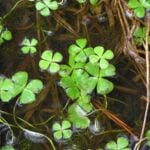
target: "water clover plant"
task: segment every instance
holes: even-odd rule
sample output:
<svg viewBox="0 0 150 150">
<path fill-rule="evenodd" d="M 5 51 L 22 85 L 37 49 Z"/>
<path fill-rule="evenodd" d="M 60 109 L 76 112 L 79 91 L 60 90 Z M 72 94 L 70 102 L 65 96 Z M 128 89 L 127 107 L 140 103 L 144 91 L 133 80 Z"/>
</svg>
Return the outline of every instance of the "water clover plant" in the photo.
<svg viewBox="0 0 150 150">
<path fill-rule="evenodd" d="M 90 123 L 90 119 L 87 117 L 88 113 L 79 106 L 79 105 L 75 103 L 71 105 L 68 110 L 68 119 L 73 123 L 74 127 L 75 127 L 79 129 L 87 129 L 85 128 L 89 127 Z"/>
<path fill-rule="evenodd" d="M 34 38 L 33 37 L 30 41 L 28 38 L 26 38 L 22 41 L 21 46 L 22 46 L 21 50 L 23 53 L 24 54 L 29 54 L 27 53 L 33 54 L 37 51 L 36 46 L 38 43 L 38 41 Z"/>
<path fill-rule="evenodd" d="M 52 73 L 55 73 L 59 71 L 60 67 L 60 65 L 58 63 L 62 61 L 63 57 L 62 56 L 59 52 L 57 52 L 53 54 L 53 51 L 49 50 L 46 50 L 42 53 L 41 58 L 41 59 L 39 63 L 39 67 L 43 70 L 46 70 Z"/>
<path fill-rule="evenodd" d="M 12 35 L 10 31 L 6 28 L 4 28 L 1 24 L 0 27 L 0 45 L 4 43 L 4 41 L 8 41 L 12 39 Z"/>
<path fill-rule="evenodd" d="M 138 17 L 141 18 L 145 16 L 146 9 L 149 9 L 150 7 L 150 1 L 146 0 L 129 0 L 128 3 L 129 8 L 132 8 L 134 10 L 134 14 Z"/>
<path fill-rule="evenodd" d="M 39 11 L 42 16 L 49 16 L 51 14 L 51 10 L 57 10 L 58 8 L 58 2 L 54 0 L 39 0 L 35 3 L 37 4 L 35 5 L 37 10 Z"/>
<path fill-rule="evenodd" d="M 69 48 L 69 54 L 73 56 L 74 56 L 74 60 L 77 62 L 86 62 L 86 61 L 88 57 L 88 55 L 92 54 L 93 53 L 93 49 L 90 47 L 86 48 L 87 42 L 87 40 L 83 38 L 82 39 L 78 39 L 74 42 L 76 42 L 76 44 L 72 44 Z"/>
<path fill-rule="evenodd" d="M 80 90 L 76 84 L 76 82 L 69 76 L 65 76 L 67 77 L 63 77 L 60 82 L 60 85 L 64 88 L 67 95 L 73 100 L 79 97 L 80 95 Z"/>
<path fill-rule="evenodd" d="M 68 49 L 69 54 L 68 63 L 66 64 L 57 64 L 62 61 L 62 55 L 58 52 L 55 53 L 51 50 L 46 50 L 42 53 L 41 58 L 39 62 L 39 66 L 41 70 L 46 70 L 52 73 L 59 73 L 60 77 L 60 81 L 59 84 L 65 91 L 70 100 L 73 100 L 73 104 L 68 107 L 68 112 L 67 119 L 72 123 L 74 127 L 84 129 L 90 126 L 90 120 L 88 117 L 88 115 L 94 108 L 91 102 L 91 95 L 95 88 L 98 94 L 105 95 L 109 93 L 113 90 L 114 86 L 112 82 L 107 79 L 115 74 L 116 70 L 114 65 L 110 64 L 109 60 L 110 60 L 115 56 L 111 50 L 105 50 L 102 46 L 97 46 L 94 48 L 88 47 L 87 43 L 87 39 L 83 38 L 75 40 L 75 43 L 70 45 Z M 60 139 L 64 137 L 62 130 L 63 126 L 57 124 L 58 129 L 53 127 L 53 129 L 56 133 L 53 134 L 56 139 Z"/>
<path fill-rule="evenodd" d="M 0 99 L 4 102 L 8 102 L 12 99 L 18 95 L 20 95 L 19 100 L 20 103 L 22 104 L 26 104 L 34 102 L 36 99 L 35 95 L 38 93 L 43 89 L 43 85 L 42 81 L 41 81 L 37 79 L 31 80 L 27 85 L 28 78 L 28 74 L 25 72 L 21 72 L 21 71 L 14 74 L 11 79 L 4 77 L 0 77 Z"/>
<path fill-rule="evenodd" d="M 28 104 L 34 102 L 36 99 L 36 94 L 38 94 L 43 88 L 43 84 L 40 80 L 36 79 L 35 80 L 31 80 L 26 86 L 23 90 L 20 97 L 20 103 L 23 104 Z"/>
<path fill-rule="evenodd" d="M 107 68 L 109 64 L 110 63 L 106 60 L 111 60 L 114 56 L 112 51 L 110 50 L 106 50 L 104 53 L 104 48 L 102 46 L 98 46 L 94 48 L 94 52 L 95 54 L 90 55 L 89 59 L 92 64 L 93 62 L 93 64 L 98 62 L 100 66 L 100 68 L 103 68 L 101 69 L 106 68 Z"/>
<path fill-rule="evenodd" d="M 74 104 L 69 107 L 68 110 L 68 119 L 72 122 L 75 127 L 80 128 L 86 128 L 90 125 L 90 121 L 87 116 L 87 113 L 91 112 L 94 109 L 91 102 L 91 98 L 90 94 L 96 89 L 97 93 L 103 95 L 105 95 L 109 93 L 113 90 L 114 86 L 112 82 L 108 80 L 108 77 L 115 75 L 116 71 L 115 66 L 109 63 L 109 59 L 110 61 L 114 56 L 113 52 L 110 50 L 105 50 L 103 47 L 99 46 L 94 47 L 96 48 L 88 47 L 87 45 L 87 41 L 84 37 L 80 39 L 76 39 L 75 44 L 70 45 L 68 49 L 69 55 L 68 65 L 61 65 L 59 73 L 61 77 L 59 84 L 65 91 L 67 95 L 70 99 L 74 101 Z"/>
<path fill-rule="evenodd" d="M 86 71 L 91 75 L 90 80 L 91 84 L 92 82 L 91 87 L 92 91 L 95 87 L 96 85 L 97 93 L 100 94 L 104 95 L 109 93 L 113 90 L 114 86 L 112 82 L 105 78 L 105 77 L 109 77 L 115 75 L 115 70 L 116 70 L 114 66 L 110 64 L 109 64 L 107 68 L 103 69 L 100 69 L 99 65 L 97 64 L 87 63 L 85 67 Z"/>
<path fill-rule="evenodd" d="M 26 84 L 28 79 L 28 74 L 25 72 L 18 72 L 14 74 L 11 79 L 4 77 L 0 77 L 0 99 L 4 102 L 8 102 L 13 98 L 15 97 L 22 91 Z"/>
<path fill-rule="evenodd" d="M 14 96 L 12 90 L 13 92 L 13 85 L 14 85 L 12 81 L 11 80 L 6 78 L 0 77 L 0 98 L 3 102 L 7 102 L 11 100 L 13 97 Z"/>
<path fill-rule="evenodd" d="M 117 142 L 113 141 L 109 141 L 106 145 L 106 149 L 109 150 L 131 150 L 129 147 L 129 143 L 127 138 L 123 137 L 118 137 L 117 140 Z"/>
<path fill-rule="evenodd" d="M 63 120 L 61 124 L 58 123 L 54 123 L 52 127 L 52 129 L 54 133 L 54 138 L 58 140 L 63 139 L 69 139 L 72 135 L 72 130 L 70 129 L 71 127 L 71 123 L 67 120 Z"/>
<path fill-rule="evenodd" d="M 135 43 L 139 46 L 141 46 L 145 40 L 146 36 L 146 29 L 147 31 L 146 27 L 137 27 L 134 32 L 133 34 L 135 38 Z M 149 45 L 150 43 L 150 35 L 149 37 Z"/>
</svg>

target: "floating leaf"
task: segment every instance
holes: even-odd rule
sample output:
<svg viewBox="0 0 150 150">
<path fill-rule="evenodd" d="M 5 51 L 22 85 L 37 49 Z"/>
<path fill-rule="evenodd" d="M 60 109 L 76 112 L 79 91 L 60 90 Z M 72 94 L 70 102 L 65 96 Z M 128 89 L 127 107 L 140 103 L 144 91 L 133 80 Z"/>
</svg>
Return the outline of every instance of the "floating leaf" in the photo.
<svg viewBox="0 0 150 150">
<path fill-rule="evenodd" d="M 88 127 L 89 127 L 90 123 L 90 119 L 89 121 L 88 117 L 84 116 L 88 113 L 84 111 L 79 105 L 75 104 L 74 104 L 70 106 L 68 110 L 68 119 L 73 123 L 75 127 L 80 129 L 84 129 Z"/>
<path fill-rule="evenodd" d="M 36 2 L 36 9 L 41 12 L 39 13 L 43 16 L 49 16 L 51 12 L 51 10 L 57 10 L 58 9 L 58 5 L 57 1 L 45 0 L 41 1 L 43 2 L 38 2 L 40 1 Z"/>
<path fill-rule="evenodd" d="M 21 52 L 22 50 L 23 54 L 29 54 L 27 53 L 33 54 L 37 51 L 36 47 L 34 46 L 36 46 L 38 42 L 35 38 L 31 39 L 31 41 L 27 38 L 26 38 L 22 41 L 21 46 L 22 44 Z"/>
<path fill-rule="evenodd" d="M 127 139 L 123 137 L 118 137 L 117 139 L 117 143 L 113 141 L 108 142 L 106 145 L 106 149 L 107 149 L 110 150 L 108 149 L 113 150 L 132 150 L 128 147 L 129 145 L 128 139 Z"/>
<path fill-rule="evenodd" d="M 26 84 L 28 79 L 28 74 L 25 72 L 18 72 L 12 76 L 12 80 L 14 83 L 14 87 L 13 92 L 14 98 L 16 96 L 22 91 Z"/>
<path fill-rule="evenodd" d="M 141 7 L 141 3 L 137 0 L 129 0 L 128 5 L 130 8 L 136 8 Z"/>
<path fill-rule="evenodd" d="M 1 100 L 4 102 L 8 102 L 13 98 L 13 94 L 14 82 L 13 84 L 12 80 L 5 78 L 3 81 L 1 80 L 0 95 Z"/>
<path fill-rule="evenodd" d="M 54 53 L 50 50 L 46 50 L 42 53 L 41 58 L 41 59 L 39 63 L 39 67 L 43 70 L 46 70 L 52 73 L 57 73 L 60 69 L 60 64 L 59 66 L 58 62 L 61 62 L 63 57 L 62 56 L 61 54 L 57 52 L 53 54 Z"/>
<path fill-rule="evenodd" d="M 77 38 L 76 43 L 79 47 L 83 49 L 87 44 L 87 39 L 83 38 L 79 39 L 78 40 Z"/>
<path fill-rule="evenodd" d="M 109 93 L 113 90 L 114 86 L 112 82 L 106 79 L 102 78 L 101 77 L 98 81 L 97 88 L 97 93 L 104 95 L 108 94 Z"/>
<path fill-rule="evenodd" d="M 54 136 L 57 140 L 64 139 L 69 139 L 70 138 L 72 134 L 72 130 L 70 129 L 71 127 L 71 123 L 67 120 L 63 120 L 61 124 L 57 123 L 57 122 L 53 124 L 52 128 L 54 132 Z"/>
<path fill-rule="evenodd" d="M 117 145 L 118 149 L 122 149 L 126 148 L 129 144 L 128 140 L 127 139 L 123 137 L 119 137 L 117 140 Z"/>
<path fill-rule="evenodd" d="M 35 94 L 39 93 L 42 89 L 43 87 L 43 83 L 39 80 L 33 80 L 31 81 L 30 81 L 26 87 L 24 89 L 20 97 L 20 103 L 22 104 L 26 104 L 34 102 L 36 99 L 36 98 Z"/>
</svg>

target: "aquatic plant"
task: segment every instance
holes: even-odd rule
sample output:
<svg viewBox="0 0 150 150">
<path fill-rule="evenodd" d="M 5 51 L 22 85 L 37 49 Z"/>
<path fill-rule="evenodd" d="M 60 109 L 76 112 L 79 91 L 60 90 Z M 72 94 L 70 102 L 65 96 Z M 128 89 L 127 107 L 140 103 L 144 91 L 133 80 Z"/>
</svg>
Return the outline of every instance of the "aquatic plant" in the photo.
<svg viewBox="0 0 150 150">
<path fill-rule="evenodd" d="M 140 46 L 144 43 L 142 42 L 145 42 L 146 36 L 146 32 L 147 28 L 145 27 L 137 27 L 134 32 L 133 35 L 134 35 L 135 43 L 139 46 Z M 150 43 L 150 35 L 149 37 L 149 45 Z"/>
<path fill-rule="evenodd" d="M 0 23 L 0 45 L 1 45 L 6 41 L 8 41 L 12 39 L 12 33 L 6 28 L 2 25 Z"/>
<path fill-rule="evenodd" d="M 118 137 L 117 140 L 117 142 L 113 141 L 109 141 L 106 145 L 106 149 L 109 150 L 131 150 L 131 148 L 129 148 L 129 144 L 128 139 L 127 139 L 123 137 Z"/>
<path fill-rule="evenodd" d="M 38 41 L 34 38 L 33 37 L 30 41 L 28 38 L 26 38 L 22 41 L 21 46 L 22 46 L 21 49 L 22 53 L 25 54 L 32 54 L 36 53 L 37 49 L 36 48 L 37 43 L 38 45 Z"/>
<path fill-rule="evenodd" d="M 57 63 L 61 62 L 63 57 L 62 56 L 59 52 L 57 52 L 54 54 L 53 55 L 53 51 L 49 50 L 46 50 L 42 53 L 41 58 L 41 59 L 39 63 L 39 66 L 41 70 L 46 70 L 50 72 L 51 73 L 55 73 L 59 71 L 60 67 L 61 66 Z"/>
<path fill-rule="evenodd" d="M 146 0 L 129 0 L 128 3 L 129 8 L 132 8 L 134 12 L 134 13 L 137 17 L 141 18 L 145 16 L 146 9 L 149 9 L 150 7 L 150 2 Z"/>
<path fill-rule="evenodd" d="M 89 127 L 90 125 L 90 119 L 88 117 L 88 112 L 84 110 L 81 106 L 76 103 L 72 104 L 68 109 L 68 119 L 72 122 L 74 127 L 78 129 L 85 129 Z"/>
<path fill-rule="evenodd" d="M 8 102 L 18 95 L 20 94 L 19 101 L 22 104 L 26 104 L 34 102 L 36 99 L 35 94 L 39 93 L 42 89 L 43 88 L 43 84 L 42 81 L 38 80 L 39 79 L 32 80 L 27 84 L 28 79 L 28 75 L 27 72 L 18 72 L 14 74 L 11 79 L 4 77 L 0 77 L 0 99 L 4 102 Z"/>
<path fill-rule="evenodd" d="M 62 139 L 69 139 L 70 138 L 72 134 L 72 130 L 70 129 L 71 127 L 71 123 L 67 120 L 63 120 L 61 124 L 60 124 L 57 122 L 53 124 L 52 129 L 53 130 L 55 139 L 59 140 Z"/>
<path fill-rule="evenodd" d="M 42 16 L 49 16 L 51 13 L 51 11 L 59 9 L 58 8 L 58 2 L 54 0 L 38 0 L 35 5 L 36 9 L 39 11 Z"/>
</svg>

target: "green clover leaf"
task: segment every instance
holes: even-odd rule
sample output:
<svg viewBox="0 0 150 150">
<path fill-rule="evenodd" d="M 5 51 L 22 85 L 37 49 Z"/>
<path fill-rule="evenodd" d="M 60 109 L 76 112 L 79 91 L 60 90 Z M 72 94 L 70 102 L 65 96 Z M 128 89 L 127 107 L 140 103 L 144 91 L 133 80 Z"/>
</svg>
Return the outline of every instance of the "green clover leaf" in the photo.
<svg viewBox="0 0 150 150">
<path fill-rule="evenodd" d="M 1 24 L 0 26 L 0 45 L 4 43 L 4 41 L 8 41 L 12 39 L 12 33 L 6 28 L 4 28 Z"/>
<path fill-rule="evenodd" d="M 51 12 L 49 11 L 53 10 L 57 10 L 58 8 L 58 2 L 57 1 L 47 0 L 41 0 L 43 1 L 38 1 L 36 4 L 36 9 L 41 12 L 39 13 L 43 16 L 49 16 Z"/>
<path fill-rule="evenodd" d="M 90 4 L 95 6 L 98 2 L 98 0 L 89 0 Z"/>
<path fill-rule="evenodd" d="M 0 77 L 0 99 L 4 102 L 9 102 L 13 97 L 14 84 L 11 79 Z"/>
<path fill-rule="evenodd" d="M 114 86 L 112 82 L 106 79 L 104 79 L 104 77 L 108 77 L 114 75 L 115 75 L 115 67 L 112 65 L 108 65 L 108 67 L 104 69 L 100 69 L 98 64 L 87 63 L 85 67 L 85 70 L 91 75 L 93 76 L 90 79 L 90 83 L 94 83 L 91 86 L 92 91 L 95 87 L 95 85 L 97 89 L 97 93 L 104 95 L 109 93 L 113 90 Z"/>
<path fill-rule="evenodd" d="M 90 47 L 86 48 L 85 48 L 87 44 L 87 40 L 84 38 L 80 38 L 82 39 L 77 39 L 76 42 L 76 44 L 72 44 L 69 48 L 69 54 L 73 56 L 74 56 L 74 60 L 77 62 L 82 62 L 82 63 L 86 62 L 87 59 L 90 54 L 93 54 L 93 48 Z"/>
<path fill-rule="evenodd" d="M 36 98 L 35 94 L 38 94 L 43 88 L 43 84 L 40 80 L 34 79 L 35 80 L 31 80 L 23 90 L 20 97 L 20 103 L 23 104 L 28 104 L 33 102 L 37 99 Z"/>
<path fill-rule="evenodd" d="M 10 31 L 6 29 L 6 30 L 1 33 L 1 38 L 7 41 L 11 40 L 12 39 L 12 35 Z"/>
<path fill-rule="evenodd" d="M 10 100 L 18 95 L 22 91 L 26 84 L 28 79 L 28 74 L 25 72 L 18 72 L 14 74 L 11 79 L 6 78 L 2 77 L 0 79 L 0 96 L 2 100 L 2 101 L 6 102 L 10 101 Z"/>
<path fill-rule="evenodd" d="M 128 139 L 127 139 L 123 137 L 118 137 L 117 142 L 117 143 L 113 141 L 108 142 L 106 145 L 106 149 L 111 150 L 132 150 L 128 147 L 129 145 Z"/>
<path fill-rule="evenodd" d="M 29 39 L 25 38 L 22 42 L 21 44 L 22 46 L 21 50 L 23 53 L 24 54 L 29 54 L 27 53 L 34 54 L 37 50 L 35 46 L 39 43 L 38 42 L 35 38 L 31 39 L 31 42 Z"/>
<path fill-rule="evenodd" d="M 148 130 L 147 132 L 146 130 L 145 137 L 147 137 L 147 138 L 150 142 L 150 130 Z"/>
<path fill-rule="evenodd" d="M 139 0 L 141 1 L 135 0 L 129 0 L 128 5 L 130 9 L 131 7 L 134 11 L 134 13 L 137 17 L 142 18 L 145 16 L 145 8 L 148 7 L 149 7 L 149 3 L 147 2 L 145 1 L 147 0 Z"/>
<path fill-rule="evenodd" d="M 19 94 L 21 94 L 19 98 L 21 104 L 25 104 L 34 102 L 36 98 L 35 95 L 36 94 L 40 92 L 43 88 L 43 83 L 39 80 L 31 80 L 27 85 L 28 78 L 28 74 L 25 72 L 24 72 L 21 71 L 14 74 L 11 79 L 6 78 L 4 77 L 0 77 L 0 99 L 4 102 L 8 102 L 13 98 L 17 96 Z"/>
<path fill-rule="evenodd" d="M 89 127 L 90 123 L 90 119 L 89 121 L 88 117 L 86 117 L 87 113 L 86 111 L 82 109 L 79 105 L 75 103 L 76 104 L 71 105 L 68 110 L 68 119 L 72 122 L 75 127 L 80 129 L 84 129 L 88 127 Z"/>
<path fill-rule="evenodd" d="M 69 76 L 65 76 L 67 77 L 62 77 L 60 81 L 60 86 L 64 88 L 66 92 L 66 93 L 70 98 L 74 100 L 75 99 L 79 97 L 80 95 L 80 90 L 76 84 L 76 82 Z"/>
<path fill-rule="evenodd" d="M 73 70 L 78 69 L 83 69 L 85 65 L 85 63 L 79 62 L 75 62 L 74 58 L 75 57 L 71 55 L 70 54 L 69 59 L 68 65 L 61 65 L 61 67 L 59 73 L 61 77 L 62 75 L 62 77 L 70 75 L 73 71 Z"/>
<path fill-rule="evenodd" d="M 89 58 L 90 62 L 93 63 L 93 64 L 98 62 L 101 68 L 107 68 L 109 64 L 108 60 L 112 59 L 114 56 L 112 51 L 110 50 L 106 50 L 104 53 L 104 48 L 100 46 L 98 46 L 94 48 L 94 50 L 95 54 L 90 55 Z"/>
<path fill-rule="evenodd" d="M 63 58 L 61 54 L 57 52 L 54 54 L 53 53 L 51 50 L 46 50 L 42 53 L 41 58 L 41 59 L 39 63 L 39 67 L 43 70 L 46 70 L 50 72 L 51 73 L 57 73 L 60 69 L 60 64 L 59 66 L 58 62 L 61 62 Z"/>
<path fill-rule="evenodd" d="M 54 135 L 55 139 L 59 140 L 62 139 L 69 139 L 72 135 L 72 130 L 70 129 L 71 127 L 71 123 L 67 120 L 63 120 L 61 124 L 57 123 L 54 123 L 52 127 L 53 132 L 54 130 Z"/>
<path fill-rule="evenodd" d="M 25 72 L 20 72 L 22 71 L 16 73 L 12 76 L 12 80 L 14 84 L 13 91 L 13 97 L 17 96 L 23 89 L 27 83 L 28 79 L 28 74 Z"/>
<path fill-rule="evenodd" d="M 142 5 L 146 8 L 149 9 L 150 7 L 150 0 L 139 0 Z"/>
<path fill-rule="evenodd" d="M 137 27 L 134 32 L 133 34 L 135 38 L 135 43 L 139 46 L 140 46 L 144 43 L 142 42 L 145 42 L 146 32 L 147 28 L 145 27 Z M 148 40 L 149 44 L 150 44 L 150 36 L 148 37 L 149 39 L 148 38 L 149 42 Z"/>
<path fill-rule="evenodd" d="M 81 91 L 81 95 L 80 96 L 77 100 L 77 104 L 84 110 L 87 112 L 92 112 L 90 111 L 94 108 L 93 107 L 90 101 L 91 98 L 90 95 L 88 95 L 84 92 Z"/>
</svg>

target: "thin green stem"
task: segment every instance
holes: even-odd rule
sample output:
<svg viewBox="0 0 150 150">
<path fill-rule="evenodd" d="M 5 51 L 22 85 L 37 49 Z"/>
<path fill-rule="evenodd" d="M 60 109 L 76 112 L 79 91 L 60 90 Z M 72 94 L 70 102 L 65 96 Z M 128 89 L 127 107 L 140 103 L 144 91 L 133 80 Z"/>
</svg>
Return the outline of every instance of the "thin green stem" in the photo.
<svg viewBox="0 0 150 150">
<path fill-rule="evenodd" d="M 9 12 L 2 17 L 3 19 L 3 20 L 7 18 L 16 8 L 21 2 L 24 2 L 24 0 L 18 0 L 20 1 L 16 2 L 16 4 L 11 8 Z"/>
</svg>

